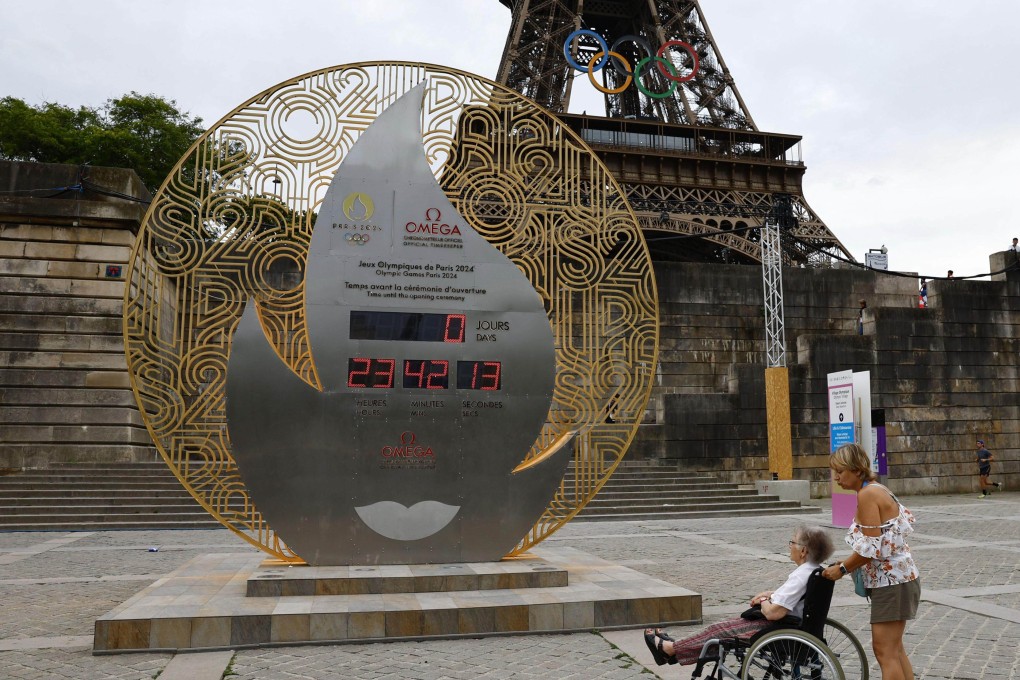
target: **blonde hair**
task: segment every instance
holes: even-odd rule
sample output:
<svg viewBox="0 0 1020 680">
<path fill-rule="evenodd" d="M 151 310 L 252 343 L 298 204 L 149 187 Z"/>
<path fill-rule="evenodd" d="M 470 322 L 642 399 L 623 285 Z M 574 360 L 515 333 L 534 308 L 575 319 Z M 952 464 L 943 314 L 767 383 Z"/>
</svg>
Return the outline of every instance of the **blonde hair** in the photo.
<svg viewBox="0 0 1020 680">
<path fill-rule="evenodd" d="M 839 470 L 850 470 L 859 475 L 863 481 L 872 482 L 877 480 L 878 476 L 872 471 L 870 458 L 861 446 L 855 443 L 847 443 L 839 447 L 830 457 L 830 467 Z"/>
</svg>

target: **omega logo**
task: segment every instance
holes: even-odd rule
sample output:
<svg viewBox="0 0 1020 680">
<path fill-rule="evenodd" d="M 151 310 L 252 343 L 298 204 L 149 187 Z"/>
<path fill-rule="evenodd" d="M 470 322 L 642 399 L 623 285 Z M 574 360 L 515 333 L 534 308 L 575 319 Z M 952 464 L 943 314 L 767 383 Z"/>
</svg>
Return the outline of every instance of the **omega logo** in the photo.
<svg viewBox="0 0 1020 680">
<path fill-rule="evenodd" d="M 425 221 L 419 222 L 410 221 L 405 224 L 405 231 L 410 234 L 451 235 L 461 235 L 458 224 L 450 225 L 441 221 L 441 211 L 436 208 L 428 208 L 425 212 Z"/>
<path fill-rule="evenodd" d="M 396 446 L 383 446 L 380 451 L 380 455 L 384 458 L 423 458 L 430 457 L 434 459 L 435 455 L 431 447 L 416 444 L 416 436 L 414 432 L 410 431 L 401 432 L 400 439 L 400 444 Z"/>
</svg>

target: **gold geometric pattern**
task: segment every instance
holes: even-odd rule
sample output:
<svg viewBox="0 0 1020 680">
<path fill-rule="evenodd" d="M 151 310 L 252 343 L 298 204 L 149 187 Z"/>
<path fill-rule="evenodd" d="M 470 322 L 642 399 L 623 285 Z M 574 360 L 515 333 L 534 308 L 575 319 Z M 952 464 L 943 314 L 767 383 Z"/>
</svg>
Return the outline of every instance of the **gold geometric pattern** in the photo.
<svg viewBox="0 0 1020 680">
<path fill-rule="evenodd" d="M 265 335 L 285 363 L 308 384 L 319 387 L 307 340 L 302 272 L 318 207 L 339 166 L 359 136 L 389 104 L 423 80 L 427 80 L 422 120 L 425 155 L 445 192 L 461 214 L 528 277 L 546 305 L 556 342 L 556 383 L 548 423 L 524 461 L 539 455 L 564 431 L 578 430 L 573 469 L 540 519 L 514 552 L 528 549 L 564 524 L 592 498 L 621 460 L 645 412 L 658 360 L 658 302 L 649 255 L 636 220 L 614 178 L 581 140 L 555 118 L 520 95 L 474 75 L 437 66 L 399 63 L 364 63 L 325 69 L 292 79 L 257 95 L 215 124 L 182 159 L 156 195 L 141 227 L 130 264 L 124 326 L 130 378 L 147 426 L 162 456 L 190 493 L 219 521 L 268 553 L 285 560 L 297 560 L 253 505 L 232 457 L 225 416 L 226 369 L 232 335 L 247 299 L 255 298 Z"/>
</svg>

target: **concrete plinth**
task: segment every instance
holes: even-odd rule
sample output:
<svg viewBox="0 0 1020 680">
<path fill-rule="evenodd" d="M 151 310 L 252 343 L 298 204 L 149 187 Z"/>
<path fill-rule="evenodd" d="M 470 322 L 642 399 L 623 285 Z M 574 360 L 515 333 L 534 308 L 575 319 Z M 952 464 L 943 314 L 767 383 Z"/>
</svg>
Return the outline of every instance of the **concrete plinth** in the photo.
<svg viewBox="0 0 1020 680">
<path fill-rule="evenodd" d="M 446 592 L 483 590 L 562 587 L 568 585 L 568 571 L 535 556 L 495 563 L 463 564 L 406 565 L 313 567 L 309 566 L 294 568 L 267 560 L 248 579 L 246 592 L 249 597 L 345 595 Z"/>
<path fill-rule="evenodd" d="M 759 480 L 755 482 L 756 489 L 759 494 L 778 496 L 781 500 L 788 501 L 796 501 L 805 502 L 810 500 L 810 482 L 806 480 Z"/>
<path fill-rule="evenodd" d="M 197 557 L 97 620 L 95 625 L 94 654 L 157 650 L 218 649 L 279 645 L 294 645 L 564 632 L 700 623 L 702 615 L 701 595 L 567 547 L 540 547 L 524 558 L 491 563 L 374 567 L 376 573 L 353 571 L 361 567 L 324 568 L 264 566 L 262 556 L 247 554 L 219 554 Z M 353 587 L 358 594 L 315 594 Z M 283 592 L 313 593 L 287 595 Z"/>
</svg>

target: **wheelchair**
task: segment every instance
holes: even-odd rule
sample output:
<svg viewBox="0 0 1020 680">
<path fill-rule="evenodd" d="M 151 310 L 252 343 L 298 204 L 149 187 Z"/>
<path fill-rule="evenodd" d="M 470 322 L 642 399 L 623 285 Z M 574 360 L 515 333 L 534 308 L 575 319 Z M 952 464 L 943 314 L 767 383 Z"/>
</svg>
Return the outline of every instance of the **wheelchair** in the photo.
<svg viewBox="0 0 1020 680">
<path fill-rule="evenodd" d="M 842 624 L 827 618 L 835 583 L 822 577 L 820 568 L 814 571 L 809 578 L 805 595 L 803 618 L 787 617 L 770 625 L 747 640 L 732 638 L 713 639 L 705 642 L 691 678 L 699 679 L 706 666 L 714 664 L 705 680 L 869 680 L 869 670 L 865 650 L 855 636 Z M 729 666 L 738 664 L 736 671 Z"/>
</svg>

